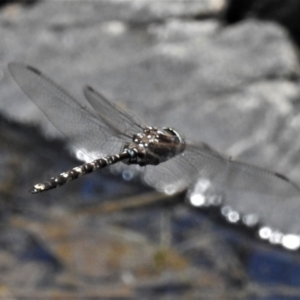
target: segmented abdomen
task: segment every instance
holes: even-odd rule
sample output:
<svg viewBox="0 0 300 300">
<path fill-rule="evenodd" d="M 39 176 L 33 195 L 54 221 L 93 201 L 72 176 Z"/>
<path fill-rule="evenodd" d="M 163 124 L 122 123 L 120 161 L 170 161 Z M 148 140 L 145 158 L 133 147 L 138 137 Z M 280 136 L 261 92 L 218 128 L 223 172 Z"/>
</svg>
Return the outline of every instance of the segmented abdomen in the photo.
<svg viewBox="0 0 300 300">
<path fill-rule="evenodd" d="M 62 173 L 56 177 L 52 177 L 49 181 L 45 181 L 41 183 L 36 184 L 30 191 L 32 193 L 37 193 L 49 190 L 60 186 L 65 184 L 70 181 L 74 180 L 84 175 L 118 162 L 120 159 L 120 155 L 118 154 L 102 158 L 101 158 L 74 168 L 71 170 Z"/>
</svg>

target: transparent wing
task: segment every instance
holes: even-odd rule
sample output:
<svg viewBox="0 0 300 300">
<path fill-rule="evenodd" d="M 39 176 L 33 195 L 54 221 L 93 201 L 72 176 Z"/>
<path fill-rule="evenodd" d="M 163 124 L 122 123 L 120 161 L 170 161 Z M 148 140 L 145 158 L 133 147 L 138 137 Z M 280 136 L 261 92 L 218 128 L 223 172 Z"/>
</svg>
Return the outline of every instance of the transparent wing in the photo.
<svg viewBox="0 0 300 300">
<path fill-rule="evenodd" d="M 230 206 L 232 210 L 237 212 L 242 215 L 255 216 L 260 223 L 280 230 L 285 233 L 291 232 L 299 234 L 299 211 L 300 191 L 298 186 L 283 175 L 273 172 L 268 171 L 258 167 L 240 162 L 231 160 L 227 158 L 205 161 L 202 167 L 198 164 L 199 170 L 199 174 L 196 181 L 190 188 L 189 195 L 191 203 L 193 203 L 191 197 L 196 194 L 204 196 L 205 203 L 211 203 L 210 199 L 214 200 L 215 193 L 220 197 L 222 205 Z M 197 148 L 190 148 L 191 155 L 201 154 Z M 207 170 L 207 164 L 210 164 L 210 170 Z M 201 201 L 203 199 L 195 197 Z"/>
<path fill-rule="evenodd" d="M 128 139 L 118 131 L 119 140 L 115 137 L 116 133 L 114 128 L 108 127 L 93 110 L 86 107 L 79 103 L 65 91 L 39 71 L 32 67 L 17 63 L 10 63 L 8 68 L 12 76 L 23 91 L 36 105 L 46 116 L 54 126 L 71 141 L 78 148 L 92 158 L 119 152 L 122 145 L 122 139 Z"/>
<path fill-rule="evenodd" d="M 236 161 L 229 161 L 227 169 L 219 180 L 214 184 L 218 187 L 222 187 L 223 195 L 223 204 L 229 206 L 242 215 L 255 214 L 261 223 L 270 226 L 274 228 L 278 228 L 279 224 L 283 231 L 291 229 L 291 224 L 299 224 L 299 209 L 300 191 L 298 186 L 282 175 L 272 172 L 250 165 Z M 282 218 L 281 213 L 286 215 Z M 299 232 L 299 227 L 297 231 Z"/>
<path fill-rule="evenodd" d="M 130 115 L 115 104 L 106 99 L 105 97 L 91 87 L 87 85 L 84 89 L 84 95 L 91 105 L 101 118 L 109 127 L 114 128 L 115 131 L 122 135 L 125 133 L 131 138 L 133 134 L 137 133 L 142 131 L 146 126 L 143 121 L 136 116 Z"/>
<path fill-rule="evenodd" d="M 195 182 L 197 177 L 205 175 L 206 179 L 212 174 L 216 174 L 222 171 L 226 165 L 226 159 L 221 155 L 204 143 L 200 143 L 199 145 L 195 146 L 188 145 L 183 153 L 157 166 L 147 166 L 144 176 L 145 182 L 159 190 L 171 194 L 185 189 Z"/>
<path fill-rule="evenodd" d="M 247 164 L 238 161 L 234 161 L 222 155 L 204 143 L 197 145 L 187 145 L 186 150 L 180 155 L 168 161 L 157 166 L 147 166 L 144 178 L 147 183 L 164 192 L 176 192 L 189 187 L 200 179 L 206 179 L 210 181 L 212 185 L 226 194 L 226 201 L 233 204 L 237 202 L 241 205 L 243 199 L 252 199 L 252 203 L 268 198 L 270 199 L 279 198 L 283 200 L 291 197 L 300 196 L 300 190 L 295 184 L 282 175 L 275 173 Z"/>
</svg>

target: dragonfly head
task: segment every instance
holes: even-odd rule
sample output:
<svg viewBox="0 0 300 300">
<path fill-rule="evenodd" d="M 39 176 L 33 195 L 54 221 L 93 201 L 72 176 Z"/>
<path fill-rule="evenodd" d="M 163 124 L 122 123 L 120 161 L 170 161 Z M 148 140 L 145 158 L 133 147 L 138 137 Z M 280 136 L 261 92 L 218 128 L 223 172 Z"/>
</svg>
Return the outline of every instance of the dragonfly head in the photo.
<svg viewBox="0 0 300 300">
<path fill-rule="evenodd" d="M 124 163 L 129 164 L 137 164 L 141 166 L 150 165 L 156 165 L 160 163 L 164 162 L 183 152 L 185 148 L 185 144 L 184 140 L 177 131 L 171 128 L 163 127 L 165 128 L 147 127 L 141 133 L 135 134 L 133 136 L 132 142 L 125 145 L 123 151 L 127 151 L 130 155 L 130 158 Z"/>
</svg>

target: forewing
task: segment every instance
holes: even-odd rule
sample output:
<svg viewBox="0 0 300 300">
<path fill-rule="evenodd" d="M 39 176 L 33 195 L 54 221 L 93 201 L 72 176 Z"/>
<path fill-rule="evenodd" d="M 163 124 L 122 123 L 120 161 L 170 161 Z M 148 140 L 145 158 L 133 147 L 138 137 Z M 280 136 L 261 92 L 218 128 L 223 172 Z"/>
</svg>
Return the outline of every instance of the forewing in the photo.
<svg viewBox="0 0 300 300">
<path fill-rule="evenodd" d="M 199 171 L 194 185 L 191 185 L 189 195 L 194 195 L 198 192 L 204 196 L 205 200 L 215 199 L 212 193 L 216 192 L 221 198 L 222 205 L 230 206 L 232 210 L 237 212 L 241 215 L 256 216 L 261 224 L 282 230 L 282 232 L 293 232 L 296 226 L 296 230 L 298 234 L 300 233 L 298 225 L 300 216 L 299 211 L 299 207 L 300 191 L 298 186 L 283 175 L 263 169 L 259 167 L 233 160 L 219 154 L 212 149 L 207 148 L 206 151 L 198 147 L 188 147 L 186 159 L 193 163 Z M 201 201 L 201 197 L 197 198 Z"/>
<path fill-rule="evenodd" d="M 65 91 L 39 71 L 32 67 L 17 63 L 10 63 L 8 68 L 12 76 L 23 91 L 46 116 L 59 131 L 63 134 L 78 148 L 92 158 L 119 152 L 123 141 L 115 138 L 116 132 L 100 120 L 99 116 L 91 109 L 79 103 Z M 120 132 L 117 133 L 121 136 Z"/>
<path fill-rule="evenodd" d="M 199 175 L 204 176 L 207 178 L 214 174 L 221 172 L 226 165 L 226 159 L 218 153 L 212 149 L 205 143 L 201 143 L 195 147 L 195 146 L 188 145 L 183 153 L 157 166 L 147 166 L 144 176 L 144 179 L 146 183 L 154 187 L 158 190 L 171 194 L 185 189 L 193 183 Z"/>
<path fill-rule="evenodd" d="M 114 130 L 120 134 L 125 134 L 131 138 L 133 134 L 135 134 L 142 131 L 146 126 L 143 121 L 136 116 L 130 115 L 125 111 L 113 103 L 108 100 L 102 95 L 91 87 L 87 85 L 84 89 L 84 94 L 86 98 L 97 113 L 100 117 L 109 127 L 114 128 Z"/>
<path fill-rule="evenodd" d="M 272 172 L 250 165 L 236 161 L 229 161 L 227 169 L 220 181 L 215 182 L 217 186 L 221 187 L 224 192 L 223 204 L 229 206 L 242 215 L 256 215 L 260 223 L 265 225 L 272 226 L 272 228 L 279 228 L 285 232 L 291 230 L 291 224 L 295 225 L 299 223 L 299 206 L 300 192 L 298 186 L 284 176 L 276 173 Z M 297 231 L 299 232 L 299 227 Z"/>
<path fill-rule="evenodd" d="M 233 160 L 219 153 L 204 143 L 196 145 L 187 145 L 186 150 L 181 154 L 157 166 L 147 166 L 144 176 L 145 181 L 159 190 L 166 192 L 170 191 L 175 192 L 192 187 L 192 185 L 200 180 L 207 180 L 218 190 L 226 195 L 226 201 L 235 205 L 238 203 L 242 206 L 243 199 L 252 199 L 250 205 L 258 206 L 254 202 L 265 201 L 262 199 L 286 199 L 291 197 L 300 196 L 299 188 L 292 182 L 282 175 L 262 169 L 258 167 Z"/>
</svg>

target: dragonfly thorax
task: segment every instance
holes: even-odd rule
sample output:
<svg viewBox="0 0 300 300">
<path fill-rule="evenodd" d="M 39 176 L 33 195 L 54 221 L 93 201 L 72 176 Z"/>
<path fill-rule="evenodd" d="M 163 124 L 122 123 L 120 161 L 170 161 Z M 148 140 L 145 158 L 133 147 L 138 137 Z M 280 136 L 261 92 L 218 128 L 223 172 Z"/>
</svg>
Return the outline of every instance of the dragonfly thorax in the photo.
<svg viewBox="0 0 300 300">
<path fill-rule="evenodd" d="M 142 133 L 134 134 L 131 143 L 125 144 L 123 151 L 130 154 L 130 158 L 123 162 L 127 164 L 137 164 L 141 166 L 150 165 L 157 165 L 183 152 L 185 148 L 185 143 L 183 139 L 178 132 L 171 128 L 166 128 L 146 127 Z"/>
</svg>

